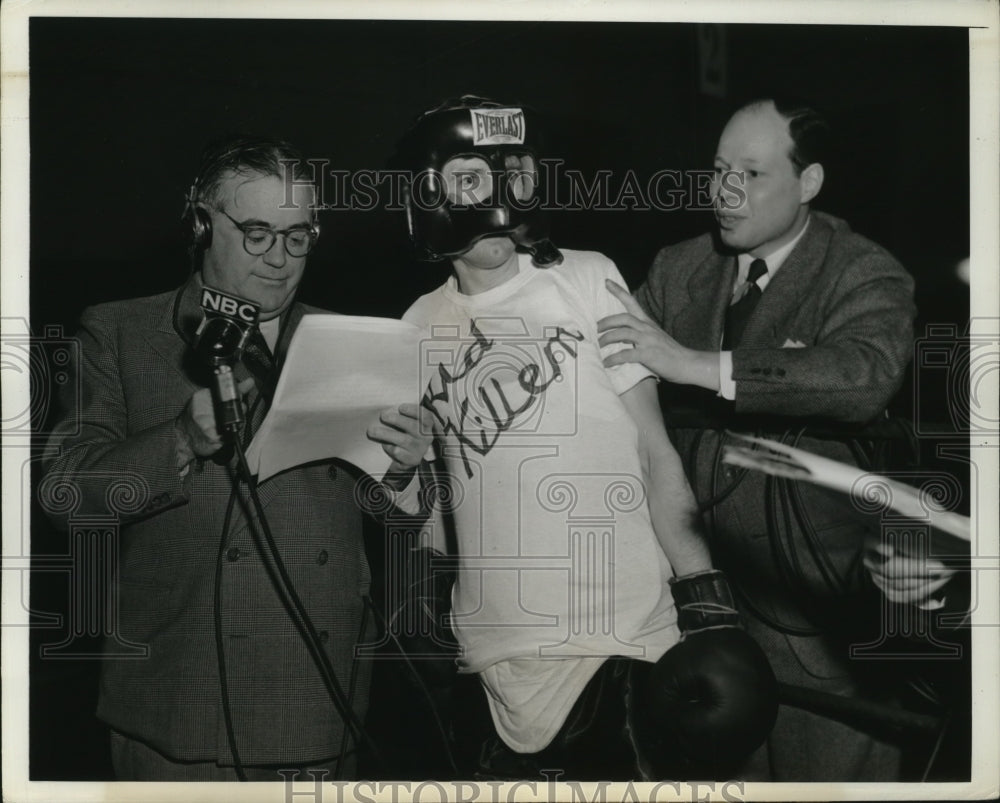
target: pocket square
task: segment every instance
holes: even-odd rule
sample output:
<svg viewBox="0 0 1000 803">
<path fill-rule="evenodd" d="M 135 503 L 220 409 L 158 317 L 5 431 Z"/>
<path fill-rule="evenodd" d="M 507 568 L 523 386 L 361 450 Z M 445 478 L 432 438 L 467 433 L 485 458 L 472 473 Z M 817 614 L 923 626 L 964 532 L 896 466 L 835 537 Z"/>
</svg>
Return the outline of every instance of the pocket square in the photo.
<svg viewBox="0 0 1000 803">
<path fill-rule="evenodd" d="M 805 348 L 805 343 L 795 340 L 790 339 L 786 339 L 782 347 L 783 348 Z"/>
</svg>

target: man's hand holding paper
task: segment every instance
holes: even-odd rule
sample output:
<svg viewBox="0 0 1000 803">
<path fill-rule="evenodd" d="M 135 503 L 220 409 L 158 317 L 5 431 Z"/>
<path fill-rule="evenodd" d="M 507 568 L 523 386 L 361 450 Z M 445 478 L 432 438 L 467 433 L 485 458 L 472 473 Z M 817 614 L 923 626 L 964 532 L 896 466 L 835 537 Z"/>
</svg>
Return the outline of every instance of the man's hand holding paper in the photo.
<svg viewBox="0 0 1000 803">
<path fill-rule="evenodd" d="M 432 417 L 428 410 L 416 404 L 406 403 L 396 408 L 392 408 L 382 411 L 377 422 L 370 426 L 366 434 L 369 439 L 381 444 L 386 454 L 392 461 L 383 481 L 397 490 L 404 488 L 409 482 L 416 468 L 425 457 L 433 442 Z"/>
<path fill-rule="evenodd" d="M 885 542 L 877 539 L 866 545 L 864 564 L 874 583 L 891 602 L 902 604 L 914 604 L 929 610 L 944 607 L 944 601 L 935 597 L 954 575 L 956 570 L 948 567 L 940 560 L 919 554 L 910 554 L 898 544 Z"/>
</svg>

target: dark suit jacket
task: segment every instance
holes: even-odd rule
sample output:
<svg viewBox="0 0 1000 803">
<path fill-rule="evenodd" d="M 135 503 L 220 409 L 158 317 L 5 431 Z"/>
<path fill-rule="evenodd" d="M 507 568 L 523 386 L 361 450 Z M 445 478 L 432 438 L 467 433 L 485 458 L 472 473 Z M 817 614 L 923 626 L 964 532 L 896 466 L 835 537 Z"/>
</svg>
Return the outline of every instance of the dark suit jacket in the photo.
<svg viewBox="0 0 1000 803">
<path fill-rule="evenodd" d="M 214 575 L 231 485 L 224 461 L 197 461 L 183 478 L 176 468 L 174 421 L 199 385 L 187 345 L 175 325 L 175 291 L 157 296 L 96 306 L 83 312 L 80 328 L 82 396 L 76 401 L 83 427 L 74 432 L 72 414 L 56 428 L 50 445 L 60 450 L 41 486 L 47 506 L 64 526 L 91 514 L 115 515 L 120 523 L 117 639 L 148 646 L 147 658 L 104 658 L 97 714 L 117 730 L 143 740 L 169 756 L 184 760 L 231 760 L 222 711 L 213 624 Z M 341 722 L 301 638 L 277 596 L 256 551 L 246 516 L 236 503 L 222 564 L 221 615 L 230 700 L 241 761 L 247 764 L 301 762 L 335 755 L 340 751 Z M 355 710 L 365 712 L 370 668 L 353 661 L 369 579 L 352 476 L 329 465 L 312 465 L 280 474 L 259 487 L 276 542 L 296 588 L 325 643 L 341 684 L 346 688 L 355 672 Z M 177 317 L 183 332 L 199 314 L 197 277 L 182 290 Z M 279 362 L 304 308 L 295 304 L 277 348 Z M 238 380 L 249 375 L 241 363 L 235 370 Z"/>
<path fill-rule="evenodd" d="M 878 418 L 899 387 L 912 352 L 913 281 L 887 251 L 851 231 L 845 221 L 814 211 L 807 231 L 767 287 L 746 328 L 741 345 L 732 353 L 736 403 L 723 401 L 712 392 L 663 384 L 664 413 L 700 503 L 733 490 L 709 511 L 715 557 L 752 603 L 769 617 L 793 628 L 808 629 L 844 618 L 843 602 L 864 582 L 860 561 L 864 529 L 845 498 L 806 483 L 790 483 L 787 505 L 780 500 L 779 485 L 758 472 L 743 473 L 717 459 L 727 438 L 723 430 L 758 432 L 841 461 L 854 462 L 851 428 Z M 650 315 L 681 344 L 699 350 L 718 351 L 736 272 L 736 257 L 718 251 L 711 236 L 707 235 L 660 250 L 637 298 Z M 816 666 L 818 673 L 833 671 L 829 666 Z"/>
</svg>

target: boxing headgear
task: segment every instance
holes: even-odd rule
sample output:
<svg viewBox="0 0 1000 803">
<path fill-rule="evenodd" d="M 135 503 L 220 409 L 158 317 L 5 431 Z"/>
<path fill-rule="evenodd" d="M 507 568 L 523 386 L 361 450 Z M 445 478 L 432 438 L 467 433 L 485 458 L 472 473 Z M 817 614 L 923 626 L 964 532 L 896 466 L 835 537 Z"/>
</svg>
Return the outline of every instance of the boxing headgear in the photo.
<svg viewBox="0 0 1000 803">
<path fill-rule="evenodd" d="M 466 95 L 423 114 L 398 144 L 396 164 L 411 173 L 405 200 L 411 239 L 421 260 L 438 260 L 465 253 L 484 237 L 504 234 L 532 254 L 533 262 L 541 268 L 561 263 L 563 257 L 547 238 L 547 230 L 540 204 L 537 150 L 539 138 L 538 119 L 531 110 L 518 106 L 507 106 L 479 97 Z M 477 195 L 474 189 L 451 201 L 446 192 L 445 167 L 452 159 L 467 159 L 483 166 L 489 176 Z"/>
</svg>

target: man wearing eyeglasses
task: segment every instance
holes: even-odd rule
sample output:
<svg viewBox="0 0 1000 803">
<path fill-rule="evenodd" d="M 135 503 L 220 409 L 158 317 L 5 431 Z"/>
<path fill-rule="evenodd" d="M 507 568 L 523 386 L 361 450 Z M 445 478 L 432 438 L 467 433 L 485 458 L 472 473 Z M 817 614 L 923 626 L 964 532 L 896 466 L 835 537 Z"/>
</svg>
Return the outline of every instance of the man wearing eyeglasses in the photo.
<svg viewBox="0 0 1000 803">
<path fill-rule="evenodd" d="M 354 660 L 354 648 L 365 628 L 363 597 L 370 581 L 361 538 L 362 515 L 355 502 L 355 479 L 338 466 L 317 463 L 285 472 L 258 489 L 273 535 L 292 582 L 307 609 L 348 701 L 337 707 L 259 555 L 253 532 L 261 529 L 242 481 L 236 482 L 233 449 L 216 424 L 208 371 L 192 353 L 203 285 L 259 303 L 261 320 L 233 371 L 247 407 L 246 443 L 264 416 L 289 341 L 306 308 L 294 298 L 317 234 L 311 172 L 293 147 L 279 140 L 239 137 L 209 146 L 187 200 L 186 217 L 192 234 L 192 276 L 182 288 L 148 298 L 99 305 L 84 311 L 78 336 L 81 344 L 79 429 L 69 417 L 56 427 L 51 445 L 58 453 L 44 482 L 71 485 L 80 501 L 73 514 L 114 515 L 119 523 L 118 629 L 106 641 L 97 715 L 111 727 L 112 763 L 118 780 L 283 780 L 278 769 L 327 769 L 329 778 L 351 778 L 359 735 L 344 723 L 349 709 L 362 721 L 367 706 L 370 666 Z M 132 504 L 115 506 L 115 485 L 130 488 Z"/>
<path fill-rule="evenodd" d="M 282 325 L 282 314 L 290 308 L 305 269 L 306 257 L 318 238 L 319 230 L 314 217 L 315 190 L 307 184 L 295 184 L 301 175 L 286 183 L 285 169 L 294 167 L 279 142 L 269 154 L 266 140 L 260 157 L 253 152 L 253 140 L 239 138 L 210 146 L 203 157 L 202 168 L 190 190 L 185 215 L 192 225 L 192 259 L 201 261 L 200 280 L 204 285 L 259 303 L 259 330 L 270 351 L 275 351 Z M 197 457 L 206 457 L 222 447 L 211 410 L 211 395 L 205 390 L 193 400 L 188 415 L 181 419 L 182 438 Z M 288 203 L 285 196 L 289 188 L 307 195 L 296 199 L 302 203 Z M 300 315 L 284 315 L 285 331 Z"/>
</svg>

